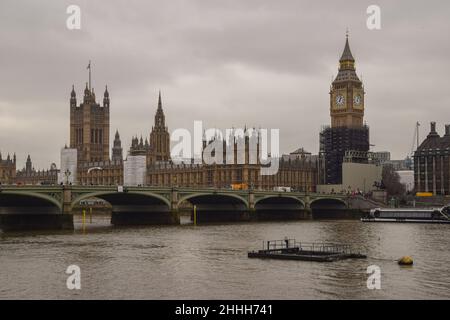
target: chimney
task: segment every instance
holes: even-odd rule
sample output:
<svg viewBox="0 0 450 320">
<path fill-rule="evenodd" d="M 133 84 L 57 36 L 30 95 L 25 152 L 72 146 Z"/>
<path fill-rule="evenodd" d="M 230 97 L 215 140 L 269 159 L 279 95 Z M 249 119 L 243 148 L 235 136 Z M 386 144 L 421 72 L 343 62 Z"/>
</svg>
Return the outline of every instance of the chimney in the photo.
<svg viewBox="0 0 450 320">
<path fill-rule="evenodd" d="M 450 136 L 450 124 L 446 124 L 448 125 L 445 125 L 445 136 L 448 137 Z"/>
<path fill-rule="evenodd" d="M 439 137 L 438 133 L 436 131 L 436 122 L 432 121 L 434 122 L 431 122 L 430 127 L 430 132 L 428 136 L 426 137 L 428 138 L 435 137 Z"/>
</svg>

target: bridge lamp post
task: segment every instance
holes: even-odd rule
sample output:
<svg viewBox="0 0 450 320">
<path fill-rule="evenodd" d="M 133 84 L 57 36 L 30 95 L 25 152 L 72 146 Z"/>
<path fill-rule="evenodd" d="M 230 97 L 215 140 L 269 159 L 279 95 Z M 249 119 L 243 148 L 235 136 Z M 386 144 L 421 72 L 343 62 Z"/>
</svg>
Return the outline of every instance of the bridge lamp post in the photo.
<svg viewBox="0 0 450 320">
<path fill-rule="evenodd" d="M 70 184 L 69 183 L 69 178 L 71 174 L 71 171 L 68 169 L 66 169 L 66 172 L 65 170 L 64 174 L 66 178 L 66 185 Z"/>
</svg>

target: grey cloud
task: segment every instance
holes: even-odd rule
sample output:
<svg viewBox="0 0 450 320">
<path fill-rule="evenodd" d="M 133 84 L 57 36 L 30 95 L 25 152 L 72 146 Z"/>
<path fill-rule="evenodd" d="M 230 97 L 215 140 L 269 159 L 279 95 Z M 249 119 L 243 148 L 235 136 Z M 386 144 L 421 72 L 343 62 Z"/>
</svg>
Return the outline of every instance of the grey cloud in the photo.
<svg viewBox="0 0 450 320">
<path fill-rule="evenodd" d="M 0 148 L 3 154 L 16 152 L 21 166 L 29 152 L 38 168 L 45 168 L 58 159 L 59 150 L 68 140 L 68 101 L 71 85 L 75 84 L 79 98 L 87 80 L 86 65 L 92 59 L 94 86 L 99 97 L 107 83 L 111 96 L 111 135 L 118 128 L 126 149 L 133 134 L 148 135 L 152 125 L 158 89 L 162 89 L 166 116 L 170 129 L 181 127 L 191 128 L 194 120 L 203 120 L 206 125 L 224 128 L 246 124 L 280 129 L 282 152 L 288 152 L 302 145 L 312 152 L 318 152 L 318 136 L 321 125 L 329 123 L 329 86 L 344 44 L 346 27 L 350 28 L 350 44 L 357 63 L 357 73 L 362 74 L 367 93 L 366 120 L 371 128 L 371 140 L 377 150 L 390 150 L 396 158 L 404 157 L 410 148 L 414 123 L 420 120 L 424 137 L 430 120 L 450 122 L 448 111 L 450 100 L 448 85 L 450 43 L 446 39 L 450 31 L 449 1 L 433 1 L 432 5 L 423 1 L 377 1 L 382 10 L 382 31 L 370 31 L 365 27 L 366 9 L 374 1 L 307 1 L 293 0 L 277 1 L 261 0 L 87 1 L 19 1 L 3 0 L 0 4 Z M 70 31 L 65 28 L 66 8 L 70 4 L 79 4 L 82 10 L 82 31 Z"/>
</svg>

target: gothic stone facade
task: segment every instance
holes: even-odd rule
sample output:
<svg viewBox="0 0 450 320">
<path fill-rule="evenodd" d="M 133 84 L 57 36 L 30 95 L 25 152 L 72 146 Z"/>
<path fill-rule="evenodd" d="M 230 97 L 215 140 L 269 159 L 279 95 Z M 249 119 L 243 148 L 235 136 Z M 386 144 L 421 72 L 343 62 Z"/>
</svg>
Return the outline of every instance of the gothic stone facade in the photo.
<svg viewBox="0 0 450 320">
<path fill-rule="evenodd" d="M 137 136 L 132 138 L 131 148 L 130 149 L 129 154 L 133 156 L 138 155 L 145 155 L 146 157 L 147 167 L 159 163 L 170 162 L 170 135 L 165 122 L 165 117 L 162 106 L 161 92 L 159 94 L 157 108 L 154 120 L 154 125 L 151 130 L 149 140 L 146 138 L 144 144 L 143 138 L 138 139 Z"/>
<path fill-rule="evenodd" d="M 174 164 L 169 162 L 150 165 L 147 169 L 147 184 L 158 186 L 203 187 L 224 188 L 231 188 L 231 184 L 240 184 L 245 185 L 250 188 L 262 190 L 270 190 L 277 186 L 292 187 L 294 190 L 312 192 L 316 191 L 318 166 L 318 160 L 316 156 L 312 156 L 308 153 L 302 153 L 294 152 L 278 159 L 279 166 L 278 170 L 275 174 L 267 175 L 262 175 L 261 172 L 263 165 L 258 161 L 250 161 L 251 157 L 249 153 L 249 139 L 245 139 L 245 148 L 244 163 L 240 164 L 236 161 L 231 164 L 206 164 L 203 160 L 201 164 L 190 163 Z M 237 146 L 239 142 L 236 142 L 233 149 L 235 161 L 238 157 L 238 150 Z M 257 153 L 257 159 L 259 159 L 259 140 L 256 147 Z M 204 140 L 204 148 L 213 141 L 206 143 Z M 226 155 L 222 158 L 226 160 Z"/>
<path fill-rule="evenodd" d="M 12 184 L 15 182 L 16 170 L 16 156 L 15 153 L 12 159 L 9 154 L 8 154 L 6 159 L 2 159 L 2 155 L 0 151 L 0 184 Z"/>
<path fill-rule="evenodd" d="M 94 90 L 90 88 L 86 84 L 83 101 L 80 105 L 77 105 L 76 93 L 72 87 L 70 102 L 70 148 L 76 148 L 78 152 L 78 160 L 81 162 L 105 161 L 109 160 L 109 128 L 110 124 L 109 119 L 109 105 L 110 107 L 109 94 L 107 87 L 104 93 L 103 105 L 97 104 Z"/>
<path fill-rule="evenodd" d="M 312 192 L 316 191 L 317 179 L 317 163 L 306 160 L 287 161 L 280 158 L 280 166 L 278 172 L 273 175 L 261 175 L 261 165 L 253 164 L 245 164 L 239 165 L 235 164 L 223 165 L 187 164 L 176 165 L 168 163 L 155 165 L 149 168 L 147 175 L 147 185 L 164 186 L 194 187 L 205 188 L 230 188 L 232 184 L 244 184 L 252 188 L 260 190 L 271 190 L 275 187 L 280 186 L 292 187 L 294 190 Z"/>
<path fill-rule="evenodd" d="M 120 158 L 120 160 L 112 160 L 93 162 L 85 162 L 79 163 L 77 168 L 78 172 L 77 175 L 78 183 L 82 185 L 123 185 L 123 162 Z"/>
<path fill-rule="evenodd" d="M 56 166 L 56 164 L 52 163 L 50 169 L 46 170 L 35 170 L 32 164 L 30 155 L 28 155 L 25 167 L 21 170 L 17 170 L 15 182 L 21 185 L 53 185 L 57 184 L 59 171 Z"/>
<path fill-rule="evenodd" d="M 418 192 L 431 192 L 435 195 L 450 195 L 450 125 L 445 125 L 445 135 L 441 137 L 436 130 L 436 122 L 431 122 L 431 131 L 427 137 L 418 148 L 414 155 L 414 169 L 415 191 Z"/>
<path fill-rule="evenodd" d="M 83 185 L 118 185 L 123 184 L 123 163 L 122 150 L 120 136 L 117 130 L 112 150 L 112 160 L 109 151 L 110 121 L 110 98 L 107 86 L 103 98 L 103 105 L 97 103 L 94 89 L 89 87 L 87 83 L 84 92 L 83 102 L 78 105 L 75 91 L 73 87 L 70 99 L 70 148 L 76 148 L 78 153 L 77 170 L 77 183 Z"/>
<path fill-rule="evenodd" d="M 165 120 L 160 92 L 158 99 L 157 109 L 150 135 L 147 139 L 133 137 L 128 155 L 145 155 L 147 162 L 147 171 L 146 184 L 158 186 L 180 186 L 228 188 L 233 184 L 244 184 L 257 189 L 271 189 L 277 186 L 287 186 L 296 189 L 310 192 L 314 191 L 317 184 L 317 158 L 303 151 L 280 157 L 278 173 L 271 175 L 260 175 L 262 166 L 259 162 L 251 163 L 249 153 L 249 140 L 246 140 L 245 160 L 241 165 L 236 161 L 232 164 L 207 164 L 203 162 L 199 164 L 185 164 L 177 165 L 172 162 L 170 155 L 170 136 Z M 96 104 L 94 91 L 86 86 L 83 103 L 77 107 L 75 90 L 72 89 L 70 101 L 71 114 L 70 129 L 70 140 L 71 148 L 75 148 L 79 151 L 78 160 L 77 183 L 84 185 L 123 185 L 123 169 L 122 150 L 119 133 L 116 132 L 112 150 L 112 160 L 109 159 L 109 113 L 110 102 L 108 89 L 104 94 L 103 106 Z M 256 146 L 259 160 L 259 142 Z M 235 141 L 235 152 L 239 142 Z M 208 147 L 205 140 L 202 147 Z"/>
<path fill-rule="evenodd" d="M 0 184 L 34 185 L 53 185 L 57 184 L 57 182 L 59 171 L 54 163 L 51 165 L 50 169 L 44 170 L 35 170 L 32 164 L 30 155 L 28 155 L 25 167 L 20 170 L 16 170 L 16 155 L 14 154 L 12 160 L 8 154 L 8 158 L 3 160 L 0 152 Z"/>
</svg>

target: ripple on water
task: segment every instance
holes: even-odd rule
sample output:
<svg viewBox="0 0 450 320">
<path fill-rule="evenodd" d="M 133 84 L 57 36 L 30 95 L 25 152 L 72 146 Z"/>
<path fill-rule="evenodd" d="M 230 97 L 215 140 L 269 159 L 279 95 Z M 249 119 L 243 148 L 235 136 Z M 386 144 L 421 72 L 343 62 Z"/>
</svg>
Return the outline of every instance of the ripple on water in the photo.
<svg viewBox="0 0 450 320">
<path fill-rule="evenodd" d="M 450 226 L 443 225 L 395 224 L 366 224 L 359 221 L 316 221 L 221 224 L 195 227 L 190 225 L 169 227 L 114 228 L 94 222 L 92 227 L 72 232 L 0 234 L 0 298 L 63 298 L 86 299 L 98 298 L 203 299 L 316 299 L 320 298 L 337 299 L 351 299 L 450 298 L 450 271 L 447 267 L 450 257 Z M 282 239 L 286 236 L 305 242 L 319 241 L 323 242 L 350 243 L 369 256 L 366 260 L 348 260 L 329 263 L 248 259 L 247 251 L 261 248 L 263 240 Z M 82 270 L 82 290 L 76 293 L 68 291 L 65 287 L 66 276 L 65 271 L 69 264 L 78 264 Z M 379 265 L 382 273 L 382 290 L 367 290 L 367 266 L 372 264 Z M 400 268 L 395 260 L 404 255 L 411 255 L 416 263 L 410 268 Z"/>
</svg>

